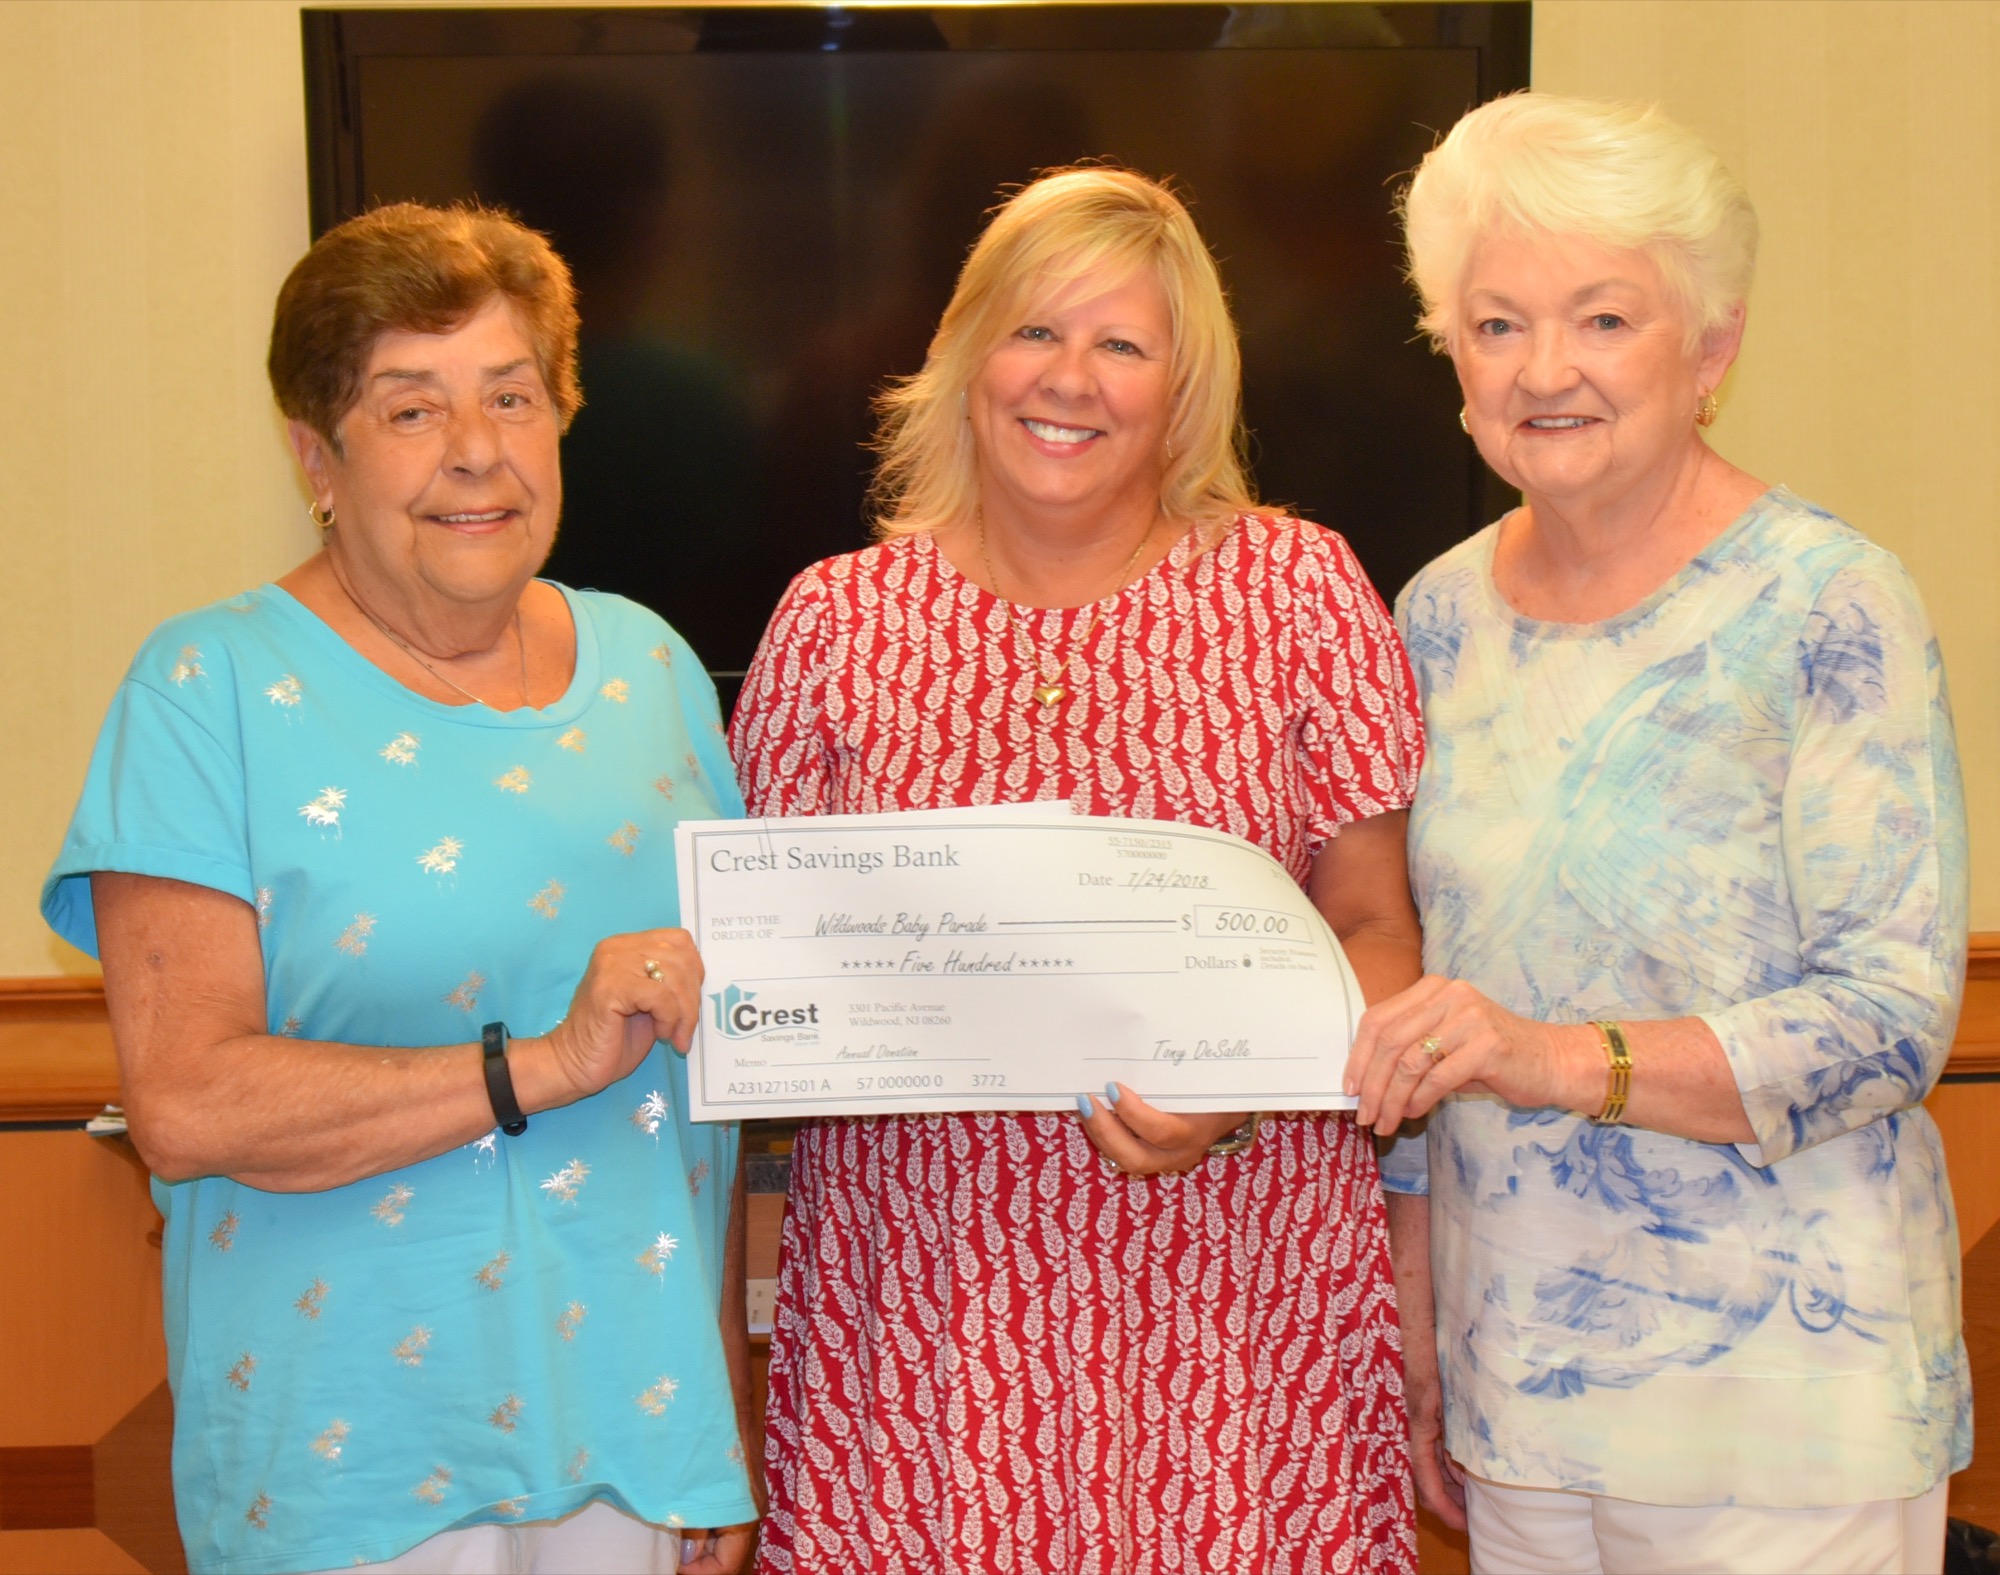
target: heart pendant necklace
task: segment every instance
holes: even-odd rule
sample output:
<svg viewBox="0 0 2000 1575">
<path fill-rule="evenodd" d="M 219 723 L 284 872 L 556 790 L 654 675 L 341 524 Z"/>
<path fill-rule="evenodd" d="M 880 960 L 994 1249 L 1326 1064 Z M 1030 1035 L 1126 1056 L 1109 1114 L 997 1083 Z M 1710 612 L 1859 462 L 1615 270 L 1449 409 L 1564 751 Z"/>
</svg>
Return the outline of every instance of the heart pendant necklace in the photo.
<svg viewBox="0 0 2000 1575">
<path fill-rule="evenodd" d="M 1125 586 L 1153 532 L 1151 521 L 1120 570 L 1110 590 L 1091 605 L 1088 613 L 1067 654 L 1045 665 L 1037 648 L 1023 632 L 1013 604 L 1000 589 L 988 546 L 982 507 L 978 513 L 979 543 L 981 558 L 989 580 L 1002 605 L 1010 640 L 1017 650 L 1025 655 L 1035 681 L 1030 688 L 1030 697 L 1042 711 L 1054 711 L 1071 693 L 1064 681 L 1073 662 L 1083 654 L 1100 619 L 1105 602 L 1116 596 Z"/>
</svg>

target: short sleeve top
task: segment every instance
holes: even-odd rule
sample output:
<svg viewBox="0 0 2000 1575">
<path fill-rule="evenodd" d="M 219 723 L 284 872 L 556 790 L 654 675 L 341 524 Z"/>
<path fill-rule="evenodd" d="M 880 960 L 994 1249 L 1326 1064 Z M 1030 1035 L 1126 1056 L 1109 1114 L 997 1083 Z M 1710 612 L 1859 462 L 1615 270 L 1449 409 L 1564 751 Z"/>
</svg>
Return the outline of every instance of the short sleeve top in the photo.
<svg viewBox="0 0 2000 1575">
<path fill-rule="evenodd" d="M 716 1318 L 735 1131 L 687 1122 L 681 1058 L 657 1045 L 636 1071 L 597 1095 L 413 1166 L 322 1192 L 277 1195 L 214 1176 L 153 1189 L 165 1219 L 165 1308 L 177 1414 L 175 1480 L 182 1532 L 195 1568 L 274 1572 L 386 1560 L 447 1527 L 554 1515 L 605 1497 L 652 1521 L 735 1524 L 751 1514 Z M 679 820 L 741 813 L 712 688 L 687 646 L 652 614 L 617 597 L 565 592 L 577 632 L 574 681 L 547 709 L 439 705 L 396 684 L 281 588 L 269 586 L 168 622 L 145 643 L 112 702 L 71 827 L 42 894 L 45 917 L 69 941 L 96 950 L 89 874 L 113 870 L 197 883 L 253 906 L 265 962 L 268 1032 L 336 1043 L 414 1046 L 468 1042 L 492 1019 L 533 1035 L 558 1022 L 595 943 L 608 934 L 677 922 L 672 827 Z"/>
<path fill-rule="evenodd" d="M 1243 515 L 1204 552 L 1191 534 L 1095 614 L 1087 607 L 1021 614 L 960 574 L 926 534 L 820 562 L 797 577 L 774 615 L 738 706 L 735 749 L 747 799 L 760 813 L 812 815 L 1066 799 L 1079 813 L 1161 819 L 1221 829 L 1258 842 L 1303 883 L 1313 855 L 1343 824 L 1408 805 L 1424 751 L 1412 680 L 1395 628 L 1345 541 L 1325 528 L 1285 517 Z M 1068 689 L 1054 727 L 1028 691 L 1060 662 Z"/>
</svg>

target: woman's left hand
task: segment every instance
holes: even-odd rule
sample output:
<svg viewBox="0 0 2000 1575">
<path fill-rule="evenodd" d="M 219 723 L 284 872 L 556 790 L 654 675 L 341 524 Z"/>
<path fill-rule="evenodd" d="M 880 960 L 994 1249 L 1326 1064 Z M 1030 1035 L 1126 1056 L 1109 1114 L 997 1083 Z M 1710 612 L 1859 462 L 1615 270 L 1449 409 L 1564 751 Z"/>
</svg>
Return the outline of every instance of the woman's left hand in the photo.
<svg viewBox="0 0 2000 1575">
<path fill-rule="evenodd" d="M 1110 1084 L 1103 1095 L 1079 1097 L 1080 1123 L 1096 1148 L 1114 1170 L 1135 1175 L 1176 1174 L 1193 1168 L 1205 1158 L 1209 1147 L 1246 1122 L 1249 1113 L 1174 1114 L 1156 1109 L 1121 1084 Z M 1091 1106 L 1088 1116 L 1081 1113 L 1085 1101 Z"/>
<path fill-rule="evenodd" d="M 1571 1108 L 1577 1090 L 1560 1029 L 1509 1012 L 1465 982 L 1428 975 L 1412 986 L 1370 1007 L 1362 1017 L 1343 1077 L 1346 1091 L 1359 1097 L 1356 1120 L 1386 1137 L 1404 1120 L 1424 1116 L 1448 1093 L 1487 1092 L 1523 1109 L 1559 1105 Z"/>
<path fill-rule="evenodd" d="M 678 1569 L 681 1575 L 738 1575 L 747 1569 L 755 1544 L 755 1522 L 737 1526 L 684 1532 Z"/>
<path fill-rule="evenodd" d="M 1419 1503 L 1452 1530 L 1465 1530 L 1465 1471 L 1449 1454 L 1444 1441 L 1441 1393 L 1434 1374 L 1427 1390 L 1406 1386 L 1412 1467 Z"/>
</svg>

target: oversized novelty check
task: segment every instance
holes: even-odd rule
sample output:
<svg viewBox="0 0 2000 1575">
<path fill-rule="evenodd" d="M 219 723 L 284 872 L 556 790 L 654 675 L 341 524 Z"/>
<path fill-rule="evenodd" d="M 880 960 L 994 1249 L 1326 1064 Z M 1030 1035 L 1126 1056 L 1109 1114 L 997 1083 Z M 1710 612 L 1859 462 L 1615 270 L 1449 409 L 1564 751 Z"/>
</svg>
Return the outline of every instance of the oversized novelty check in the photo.
<svg viewBox="0 0 2000 1575">
<path fill-rule="evenodd" d="M 980 1110 L 1074 1109 L 1077 1095 L 1117 1081 L 1167 1110 L 1194 1111 L 1352 1108 L 1339 1079 L 1363 1002 L 1337 939 L 1297 885 L 1263 850 L 1229 834 L 1161 822 L 1069 816 L 1060 806 L 684 823 L 676 830 L 682 917 L 705 961 L 704 1010 L 688 1067 L 694 1119 Z"/>
</svg>

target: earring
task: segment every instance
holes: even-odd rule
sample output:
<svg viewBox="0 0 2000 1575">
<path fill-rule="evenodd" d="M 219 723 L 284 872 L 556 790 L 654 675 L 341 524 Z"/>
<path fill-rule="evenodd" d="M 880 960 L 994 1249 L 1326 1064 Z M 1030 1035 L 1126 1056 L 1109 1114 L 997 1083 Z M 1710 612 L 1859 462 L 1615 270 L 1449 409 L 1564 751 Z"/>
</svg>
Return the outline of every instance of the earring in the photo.
<svg viewBox="0 0 2000 1575">
<path fill-rule="evenodd" d="M 315 525 L 322 529 L 332 526 L 335 519 L 335 508 L 330 505 L 325 508 L 323 516 L 315 501 L 309 498 L 307 510 L 308 515 Z"/>
<path fill-rule="evenodd" d="M 1170 436 L 1165 441 L 1165 456 L 1170 463 L 1174 457 L 1174 451 Z"/>
<path fill-rule="evenodd" d="M 1461 431 L 1469 435 L 1469 427 L 1466 407 L 1461 406 L 1458 416 L 1458 423 L 1461 427 Z"/>
<path fill-rule="evenodd" d="M 1717 418 L 1719 405 L 1712 392 L 1706 392 L 1701 395 L 1696 408 L 1694 418 L 1697 425 L 1704 428 L 1711 426 Z"/>
</svg>

